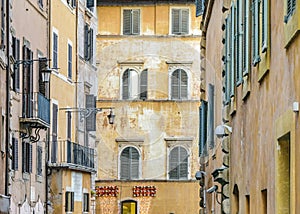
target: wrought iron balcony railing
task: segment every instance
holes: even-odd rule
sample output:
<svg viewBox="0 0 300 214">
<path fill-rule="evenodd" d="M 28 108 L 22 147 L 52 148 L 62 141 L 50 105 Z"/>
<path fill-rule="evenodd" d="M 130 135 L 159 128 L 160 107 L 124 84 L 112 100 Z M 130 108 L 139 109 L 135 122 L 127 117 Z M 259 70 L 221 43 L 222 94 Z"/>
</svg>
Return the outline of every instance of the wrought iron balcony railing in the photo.
<svg viewBox="0 0 300 214">
<path fill-rule="evenodd" d="M 94 149 L 69 141 L 53 141 L 50 145 L 51 150 L 50 153 L 50 161 L 49 166 L 55 167 L 59 167 L 76 168 L 76 169 L 81 170 L 94 171 L 94 157 L 95 153 Z"/>
<path fill-rule="evenodd" d="M 28 123 L 33 127 L 44 128 L 48 128 L 50 123 L 50 100 L 46 98 L 42 93 L 36 92 L 37 93 L 33 93 L 23 94 L 22 99 L 22 117 L 20 118 L 20 122 L 23 123 Z"/>
</svg>

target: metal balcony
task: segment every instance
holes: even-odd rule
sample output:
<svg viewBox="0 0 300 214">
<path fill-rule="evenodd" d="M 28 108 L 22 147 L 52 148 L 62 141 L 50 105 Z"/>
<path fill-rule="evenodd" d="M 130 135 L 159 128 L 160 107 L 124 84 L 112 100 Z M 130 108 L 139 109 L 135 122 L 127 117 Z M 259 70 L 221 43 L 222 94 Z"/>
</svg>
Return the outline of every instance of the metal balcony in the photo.
<svg viewBox="0 0 300 214">
<path fill-rule="evenodd" d="M 49 165 L 50 167 L 61 168 L 67 168 L 84 171 L 88 171 L 90 172 L 95 171 L 94 166 L 94 160 L 95 150 L 91 148 L 69 141 L 54 141 L 50 143 L 50 161 Z"/>
<path fill-rule="evenodd" d="M 46 98 L 43 94 L 37 92 L 35 93 L 23 94 L 22 99 L 22 115 L 20 119 L 20 123 L 28 127 L 33 128 L 49 128 L 50 120 L 50 100 Z"/>
</svg>

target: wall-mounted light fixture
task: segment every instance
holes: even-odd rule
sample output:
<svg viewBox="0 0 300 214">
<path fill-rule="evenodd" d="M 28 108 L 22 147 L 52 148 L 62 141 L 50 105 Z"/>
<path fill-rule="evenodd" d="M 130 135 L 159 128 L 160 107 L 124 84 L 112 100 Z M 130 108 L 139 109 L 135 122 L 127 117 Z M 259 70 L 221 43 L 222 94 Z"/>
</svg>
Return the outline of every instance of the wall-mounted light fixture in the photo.
<svg viewBox="0 0 300 214">
<path fill-rule="evenodd" d="M 221 138 L 228 135 L 228 133 L 232 133 L 232 127 L 228 126 L 229 125 L 221 124 L 223 125 L 218 125 L 215 129 L 215 133 L 218 138 Z"/>
</svg>

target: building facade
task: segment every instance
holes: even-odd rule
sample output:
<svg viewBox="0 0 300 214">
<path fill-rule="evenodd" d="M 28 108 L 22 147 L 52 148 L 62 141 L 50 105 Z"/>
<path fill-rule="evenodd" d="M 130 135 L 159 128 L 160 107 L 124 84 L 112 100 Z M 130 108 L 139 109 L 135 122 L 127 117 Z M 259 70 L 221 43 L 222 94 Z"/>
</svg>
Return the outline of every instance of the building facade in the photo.
<svg viewBox="0 0 300 214">
<path fill-rule="evenodd" d="M 194 179 L 195 172 L 199 169 L 198 140 L 200 85 L 200 18 L 196 18 L 194 1 L 97 1 L 98 24 L 97 45 L 97 56 L 98 86 L 97 107 L 104 109 L 102 114 L 97 115 L 97 133 L 99 140 L 97 145 L 98 161 L 96 187 L 96 213 L 102 213 L 199 213 L 198 197 L 199 183 Z M 111 107 L 115 115 L 115 124 L 110 124 L 107 117 Z"/>
<path fill-rule="evenodd" d="M 207 0 L 205 5 L 202 28 L 204 32 L 205 50 L 205 57 L 210 60 L 212 65 L 218 65 L 215 72 L 222 75 L 223 93 L 218 94 L 222 105 L 216 105 L 215 109 L 222 112 L 223 130 L 228 133 L 221 140 L 222 144 L 223 168 L 206 167 L 206 187 L 210 186 L 209 181 L 211 180 L 221 188 L 221 194 L 216 194 L 222 204 L 217 206 L 225 213 L 297 213 L 299 205 L 297 201 L 299 190 L 299 162 L 295 156 L 299 151 L 298 141 L 299 129 L 298 125 L 299 119 L 299 90 L 298 75 L 299 66 L 297 58 L 299 54 L 299 14 L 300 6 L 297 1 L 293 1 L 253 0 L 222 1 L 218 2 Z M 205 208 L 208 213 L 215 202 L 208 200 Z M 211 59 L 211 55 L 218 55 L 217 63 Z M 204 72 L 207 77 L 209 68 L 206 62 Z M 210 161 L 212 157 L 209 152 L 206 158 Z M 222 68 L 219 67 L 222 61 Z M 211 163 L 203 162 L 207 165 Z"/>
</svg>

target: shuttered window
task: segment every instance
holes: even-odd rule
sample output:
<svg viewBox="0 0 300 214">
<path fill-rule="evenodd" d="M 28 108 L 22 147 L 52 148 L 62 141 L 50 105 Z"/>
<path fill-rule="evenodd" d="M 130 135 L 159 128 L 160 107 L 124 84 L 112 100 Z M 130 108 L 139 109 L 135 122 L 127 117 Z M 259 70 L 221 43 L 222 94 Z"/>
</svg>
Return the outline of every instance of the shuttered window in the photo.
<svg viewBox="0 0 300 214">
<path fill-rule="evenodd" d="M 20 67 L 19 65 L 15 67 L 14 66 L 13 81 L 13 90 L 17 92 L 21 91 L 20 90 Z M 12 47 L 13 55 L 15 62 L 19 61 L 20 59 L 20 40 L 15 37 L 13 37 L 12 40 Z"/>
<path fill-rule="evenodd" d="M 229 83 L 230 97 L 233 97 L 234 95 L 235 78 L 236 60 L 236 28 L 235 21 L 236 23 L 235 17 L 236 19 L 235 12 L 235 6 L 236 5 L 232 4 L 231 9 L 231 28 L 230 37 L 231 41 L 230 48 L 230 65 L 231 65 L 229 73 Z"/>
<path fill-rule="evenodd" d="M 5 12 L 6 8 L 5 7 L 5 1 L 3 0 L 1 0 L 1 41 L 0 48 L 3 49 L 4 49 L 5 45 L 4 43 L 5 41 L 5 19 L 6 21 L 5 16 Z"/>
<path fill-rule="evenodd" d="M 68 46 L 68 78 L 72 79 L 72 47 L 69 43 Z"/>
<path fill-rule="evenodd" d="M 30 143 L 26 142 L 23 141 L 22 146 L 22 172 L 25 173 L 31 173 L 32 171 L 32 145 Z"/>
<path fill-rule="evenodd" d="M 16 171 L 17 169 L 18 171 L 18 159 L 19 161 L 18 156 L 19 158 L 18 150 L 19 152 L 18 143 L 18 139 L 13 137 L 12 140 L 12 156 L 13 154 L 12 161 L 12 169 Z"/>
<path fill-rule="evenodd" d="M 171 99 L 187 99 L 188 97 L 188 77 L 186 72 L 182 69 L 177 69 L 172 73 L 171 80 Z"/>
<path fill-rule="evenodd" d="M 52 53 L 52 61 L 53 65 L 52 63 L 53 68 L 58 68 L 58 36 L 54 31 L 53 33 L 53 45 L 52 50 L 53 48 Z"/>
<path fill-rule="evenodd" d="M 238 0 L 237 3 L 237 7 L 236 11 L 237 17 L 236 15 L 237 35 L 237 57 L 236 76 L 236 81 L 237 85 L 241 84 L 243 80 L 242 76 L 243 74 L 243 62 L 244 56 L 243 58 L 244 50 L 244 33 L 243 29 L 244 21 L 244 12 L 243 8 L 244 0 Z"/>
<path fill-rule="evenodd" d="M 172 23 L 172 34 L 188 34 L 189 32 L 189 10 L 187 9 L 172 9 L 172 19 L 171 17 Z"/>
<path fill-rule="evenodd" d="M 185 148 L 179 146 L 172 149 L 169 155 L 169 178 L 172 179 L 187 179 L 188 177 L 188 154 Z"/>
<path fill-rule="evenodd" d="M 68 190 L 65 194 L 65 212 L 73 212 L 74 210 L 74 192 L 70 192 Z"/>
<path fill-rule="evenodd" d="M 123 74 L 122 79 L 122 99 L 137 99 L 140 97 L 139 94 L 140 89 L 139 86 L 139 76 L 137 72 L 135 70 L 131 69 L 127 69 Z"/>
<path fill-rule="evenodd" d="M 72 121 L 71 112 L 69 111 L 67 111 L 66 115 L 67 113 L 67 140 L 71 140 L 72 128 Z"/>
<path fill-rule="evenodd" d="M 201 106 L 199 108 L 199 124 L 200 122 L 199 131 L 199 156 L 203 156 L 207 155 L 207 143 L 206 145 L 207 139 L 207 117 L 208 105 L 206 101 L 202 100 L 201 102 Z"/>
<path fill-rule="evenodd" d="M 284 18 L 284 22 L 287 23 L 292 15 L 293 15 L 295 10 L 296 10 L 296 0 L 285 0 L 286 2 L 286 14 Z"/>
<path fill-rule="evenodd" d="M 208 131 L 208 141 L 210 149 L 214 148 L 214 127 L 215 129 L 214 122 L 214 85 L 210 84 L 208 86 L 208 125 L 207 123 Z"/>
<path fill-rule="evenodd" d="M 43 80 L 42 73 L 45 69 L 48 69 L 48 59 L 44 57 L 40 57 L 39 60 L 39 92 L 45 96 L 46 96 L 46 84 Z"/>
<path fill-rule="evenodd" d="M 243 29 L 243 33 L 244 31 L 243 38 L 243 75 L 247 75 L 249 72 L 249 56 L 250 49 L 249 51 L 250 46 L 250 42 L 249 27 L 249 1 L 245 0 L 243 0 L 243 8 L 244 14 L 243 18 L 244 18 L 243 24 L 244 22 Z"/>
<path fill-rule="evenodd" d="M 94 6 L 94 0 L 86 0 L 86 6 L 89 10 L 93 11 L 92 10 Z"/>
<path fill-rule="evenodd" d="M 52 107 L 52 134 L 51 151 L 51 161 L 52 163 L 56 163 L 57 159 L 57 127 L 58 115 L 57 117 L 58 110 L 58 106 L 55 104 L 53 104 Z"/>
<path fill-rule="evenodd" d="M 205 7 L 205 0 L 197 0 L 195 1 L 196 7 L 196 17 L 203 15 Z"/>
<path fill-rule="evenodd" d="M 259 49 L 259 34 L 260 26 L 259 20 L 260 13 L 259 15 L 260 7 L 260 0 L 252 0 L 252 60 L 253 66 L 255 66 L 260 62 Z"/>
<path fill-rule="evenodd" d="M 269 15 L 269 8 L 268 1 L 270 0 L 262 0 L 262 53 L 266 52 L 268 45 L 268 35 Z"/>
<path fill-rule="evenodd" d="M 96 108 L 96 96 L 92 95 L 86 95 L 86 109 L 90 112 L 91 112 L 86 118 L 86 131 L 96 131 L 96 111 L 91 111 Z"/>
<path fill-rule="evenodd" d="M 144 100 L 147 99 L 147 88 L 148 76 L 148 72 L 147 70 L 143 70 L 141 73 L 140 78 L 140 99 Z"/>
<path fill-rule="evenodd" d="M 126 35 L 139 35 L 140 33 L 140 10 L 138 9 L 124 9 L 123 12 L 123 34 Z"/>
<path fill-rule="evenodd" d="M 42 176 L 42 159 L 43 161 L 42 156 L 42 147 L 40 146 L 35 147 L 37 148 L 37 153 L 36 151 L 37 157 L 37 175 Z"/>
<path fill-rule="evenodd" d="M 133 147 L 127 147 L 122 151 L 120 159 L 121 164 L 120 165 L 121 169 L 120 170 L 120 179 L 127 180 L 134 179 L 138 179 L 139 177 L 139 162 L 140 156 L 137 150 Z"/>
<path fill-rule="evenodd" d="M 129 76 L 130 74 L 129 69 L 127 70 L 123 73 L 122 80 L 122 99 L 129 99 Z"/>
<path fill-rule="evenodd" d="M 86 24 L 84 28 L 84 56 L 85 60 L 90 62 L 91 63 L 92 63 L 93 55 L 93 51 L 94 35 L 93 30 L 90 26 Z"/>
<path fill-rule="evenodd" d="M 89 194 L 88 193 L 84 193 L 83 196 L 83 212 L 89 212 Z"/>
</svg>

